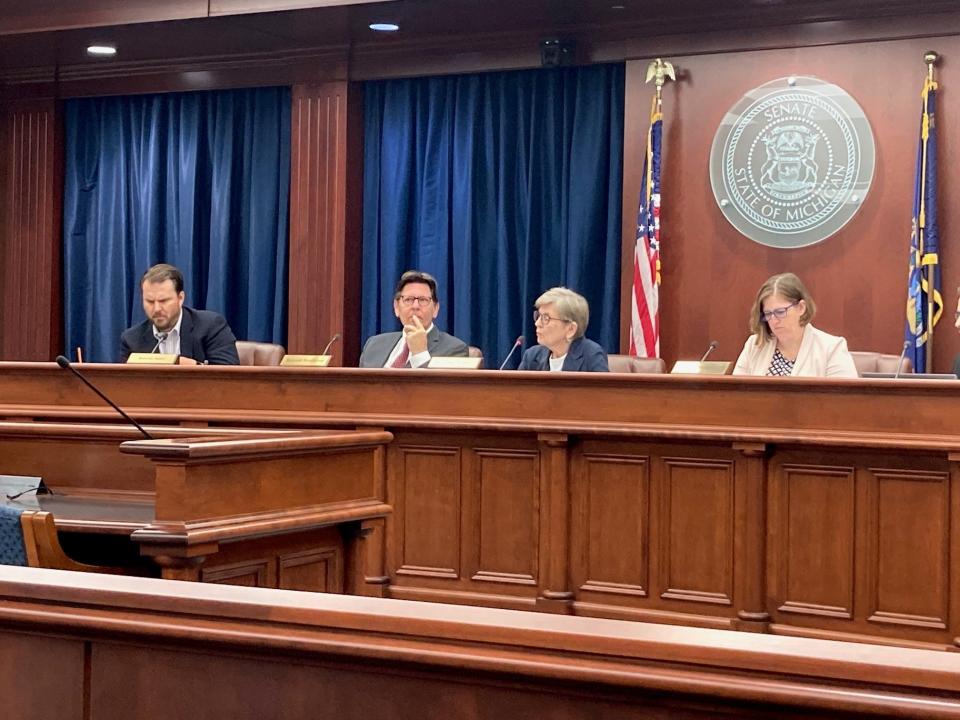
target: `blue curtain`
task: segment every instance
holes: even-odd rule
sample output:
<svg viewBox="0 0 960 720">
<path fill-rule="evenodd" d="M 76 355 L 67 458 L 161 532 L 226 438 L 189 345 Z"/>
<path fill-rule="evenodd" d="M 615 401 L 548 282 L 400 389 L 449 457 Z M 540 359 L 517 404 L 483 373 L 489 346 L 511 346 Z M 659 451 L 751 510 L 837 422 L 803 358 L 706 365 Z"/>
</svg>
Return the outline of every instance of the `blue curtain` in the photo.
<svg viewBox="0 0 960 720">
<path fill-rule="evenodd" d="M 532 319 L 533 301 L 547 288 L 565 284 L 588 298 L 591 314 L 587 335 L 612 352 L 619 347 L 619 297 L 624 87 L 624 65 L 612 65 L 370 82 L 365 85 L 365 131 L 362 317 L 362 337 L 399 328 L 391 303 L 394 284 L 404 270 L 417 268 L 437 276 L 441 305 L 438 321 L 441 328 L 484 350 L 487 367 L 497 367 L 519 334 L 525 334 L 528 346 L 536 343 Z"/>
<path fill-rule="evenodd" d="M 68 354 L 81 345 L 89 361 L 118 361 L 120 332 L 144 319 L 139 288 L 140 275 L 153 263 L 168 262 L 180 267 L 185 277 L 186 305 L 223 312 L 238 338 L 285 343 L 286 326 L 288 207 L 290 172 L 290 88 L 257 89 L 72 100 L 65 103 L 64 263 L 65 332 Z"/>
</svg>

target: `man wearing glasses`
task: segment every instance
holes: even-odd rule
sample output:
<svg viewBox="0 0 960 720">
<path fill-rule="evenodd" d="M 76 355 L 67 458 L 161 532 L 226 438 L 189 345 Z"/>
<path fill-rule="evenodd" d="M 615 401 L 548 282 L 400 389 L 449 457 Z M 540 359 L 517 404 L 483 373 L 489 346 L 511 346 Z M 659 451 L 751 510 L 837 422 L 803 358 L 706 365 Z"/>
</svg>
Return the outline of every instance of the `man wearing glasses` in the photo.
<svg viewBox="0 0 960 720">
<path fill-rule="evenodd" d="M 468 356 L 468 347 L 463 341 L 438 329 L 434 323 L 439 311 L 436 279 L 428 273 L 412 270 L 403 273 L 395 289 L 393 306 L 395 315 L 403 325 L 402 331 L 379 334 L 367 339 L 360 357 L 359 366 L 367 368 L 390 368 L 427 367 L 433 356 Z"/>
</svg>

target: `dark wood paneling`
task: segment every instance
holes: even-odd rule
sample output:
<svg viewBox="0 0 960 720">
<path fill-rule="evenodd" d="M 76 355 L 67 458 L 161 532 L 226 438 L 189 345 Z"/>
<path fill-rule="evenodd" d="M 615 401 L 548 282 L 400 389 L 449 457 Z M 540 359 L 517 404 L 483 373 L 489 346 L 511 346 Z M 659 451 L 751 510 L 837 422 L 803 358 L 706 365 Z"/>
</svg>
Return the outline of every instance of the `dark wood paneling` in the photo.
<svg viewBox="0 0 960 720">
<path fill-rule="evenodd" d="M 775 526 L 777 533 L 772 548 L 777 554 L 779 565 L 775 576 L 777 583 L 776 599 L 780 611 L 849 619 L 853 618 L 854 606 L 856 526 L 854 468 L 785 465 L 774 468 L 772 503 L 776 514 Z"/>
<path fill-rule="evenodd" d="M 60 144 L 60 117 L 55 101 L 11 101 L 0 106 L 0 121 L 5 127 L 2 172 L 5 176 L 0 249 L 3 273 L 0 297 L 4 311 L 0 327 L 0 358 L 11 360 L 51 360 L 62 348 L 61 291 L 61 254 L 62 150 Z"/>
<path fill-rule="evenodd" d="M 537 454 L 529 451 L 504 450 L 479 447 L 472 450 L 467 479 L 467 491 L 470 495 L 469 507 L 474 508 L 465 519 L 469 528 L 466 549 L 471 577 L 476 581 L 529 585 L 537 584 L 539 535 L 538 509 L 540 493 Z"/>
<path fill-rule="evenodd" d="M 575 508 L 571 534 L 573 582 L 581 597 L 594 593 L 640 597 L 647 597 L 649 592 L 649 527 L 650 521 L 649 462 L 647 457 L 585 452 L 575 467 L 572 484 L 572 503 Z"/>
<path fill-rule="evenodd" d="M 868 563 L 874 585 L 868 590 L 873 602 L 869 610 L 871 622 L 944 629 L 948 618 L 948 582 L 950 573 L 949 550 L 949 477 L 947 473 L 873 469 L 870 478 L 872 506 L 870 510 L 874 524 L 868 532 L 868 537 L 876 538 Z"/>
<path fill-rule="evenodd" d="M 251 545 L 246 556 L 231 555 L 232 537 L 255 511 L 279 534 L 291 518 L 280 502 L 334 503 L 334 523 L 343 520 L 341 480 L 352 478 L 357 499 L 376 496 L 371 517 L 347 532 L 349 591 L 396 597 L 821 637 L 937 647 L 960 647 L 957 575 L 949 564 L 960 541 L 960 383 L 944 381 L 835 380 L 575 374 L 272 368 L 188 368 L 90 365 L 87 374 L 139 418 L 176 422 L 323 427 L 348 425 L 372 428 L 361 435 L 396 441 L 363 463 L 333 464 L 321 476 L 300 465 L 270 462 L 272 491 L 216 455 L 220 449 L 175 431 L 176 443 L 133 443 L 140 452 L 158 452 L 158 490 L 186 503 L 173 517 L 199 518 L 187 525 L 187 547 L 170 545 L 166 524 L 152 522 L 150 553 L 208 554 L 207 564 L 255 562 L 329 545 L 318 541 L 278 549 Z M 103 460 L 106 437 L 128 438 L 132 430 L 69 423 L 110 417 L 90 391 L 53 364 L 0 363 L 0 415 L 22 420 L 3 424 L 1 450 L 12 447 L 22 473 L 30 473 L 20 441 L 27 436 L 70 458 L 87 488 L 91 478 L 120 487 Z M 386 500 L 394 508 L 383 570 L 381 482 L 369 474 L 389 478 Z M 270 454 L 290 442 L 280 437 L 237 440 L 236 454 L 258 445 Z M 223 471 L 221 488 L 192 450 Z M 63 460 L 37 466 L 66 474 Z M 69 422 L 22 422 L 40 418 Z"/>
<path fill-rule="evenodd" d="M 0 665 L 7 670 L 3 701 L 10 717 L 52 717 L 73 720 L 82 716 L 70 711 L 83 705 L 84 720 L 226 717 L 265 720 L 365 720 L 374 716 L 405 720 L 540 718 L 552 720 L 687 720 L 691 718 L 808 718 L 896 717 L 928 720 L 960 717 L 960 670 L 950 653 L 832 643 L 623 622 L 348 597 L 190 584 L 173 590 L 163 581 L 7 567 L 0 569 Z"/>
<path fill-rule="evenodd" d="M 332 348 L 333 364 L 355 365 L 359 354 L 359 303 L 361 247 L 359 199 L 362 195 L 362 128 L 359 87 L 340 82 L 309 86 L 295 86 L 293 94 L 290 212 L 290 259 L 288 350 L 294 353 L 320 353 L 333 335 L 339 333 L 342 340 Z"/>
<path fill-rule="evenodd" d="M 660 527 L 659 542 L 661 550 L 659 587 L 662 598 L 687 602 L 731 605 L 733 598 L 734 487 L 733 463 L 720 458 L 666 457 L 661 462 L 659 486 L 660 502 L 659 519 Z"/>
<path fill-rule="evenodd" d="M 0 690 L 4 718 L 56 718 L 64 720 L 89 720 L 84 713 L 84 644 L 55 637 L 45 638 L 4 631 L 0 636 Z"/>
<path fill-rule="evenodd" d="M 447 446 L 432 447 L 400 445 L 391 449 L 390 487 L 388 491 L 388 501 L 404 508 L 390 519 L 388 526 L 394 537 L 397 555 L 391 566 L 400 574 L 455 579 L 460 577 L 461 520 L 459 509 L 461 505 L 461 466 L 460 448 Z"/>
<path fill-rule="evenodd" d="M 794 271 L 804 280 L 820 308 L 814 323 L 825 331 L 846 336 L 851 349 L 898 353 L 903 343 L 907 261 L 920 108 L 919 93 L 924 74 L 922 53 L 931 46 L 948 58 L 960 53 L 960 37 L 950 36 L 925 39 L 670 57 L 681 71 L 680 82 L 665 87 L 661 254 L 664 274 L 660 297 L 663 356 L 668 360 L 699 357 L 712 338 L 721 341 L 716 358 L 735 360 L 748 336 L 748 312 L 760 284 L 773 273 Z M 713 198 L 708 171 L 711 140 L 725 113 L 746 91 L 769 80 L 798 74 L 818 76 L 847 90 L 863 108 L 873 129 L 878 159 L 872 185 L 861 210 L 841 231 L 817 245 L 797 250 L 768 249 L 743 237 L 726 222 Z M 643 83 L 646 60 L 627 63 L 623 238 L 622 311 L 629 320 L 629 291 L 640 177 L 652 87 Z M 940 145 L 940 237 L 949 238 L 956 224 L 953 200 L 960 183 L 959 165 L 948 161 L 960 128 L 960 115 L 951 111 L 946 95 L 958 79 L 947 61 L 938 73 L 945 89 L 938 117 Z M 949 320 L 960 278 L 960 259 L 947 248 L 941 255 L 946 312 L 935 333 L 934 369 L 947 372 L 960 345 Z M 626 342 L 628 325 L 623 324 L 622 344 Z"/>
</svg>

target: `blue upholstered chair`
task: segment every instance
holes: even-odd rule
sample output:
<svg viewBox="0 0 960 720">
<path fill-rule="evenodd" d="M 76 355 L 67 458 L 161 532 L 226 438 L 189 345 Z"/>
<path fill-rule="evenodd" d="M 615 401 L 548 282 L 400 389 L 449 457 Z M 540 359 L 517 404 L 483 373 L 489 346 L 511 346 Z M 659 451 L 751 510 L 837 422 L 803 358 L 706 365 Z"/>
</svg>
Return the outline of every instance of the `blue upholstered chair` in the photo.
<svg viewBox="0 0 960 720">
<path fill-rule="evenodd" d="M 0 565 L 10 565 L 25 566 L 29 565 L 24 539 L 24 532 L 21 519 L 22 509 L 7 505 L 0 505 Z"/>
<path fill-rule="evenodd" d="M 23 509 L 15 506 L 0 504 L 0 565 L 14 565 L 88 572 L 100 572 L 114 574 L 136 574 L 136 571 L 124 568 L 89 565 L 75 561 L 66 555 L 60 544 L 53 516 L 50 512 Z"/>
</svg>

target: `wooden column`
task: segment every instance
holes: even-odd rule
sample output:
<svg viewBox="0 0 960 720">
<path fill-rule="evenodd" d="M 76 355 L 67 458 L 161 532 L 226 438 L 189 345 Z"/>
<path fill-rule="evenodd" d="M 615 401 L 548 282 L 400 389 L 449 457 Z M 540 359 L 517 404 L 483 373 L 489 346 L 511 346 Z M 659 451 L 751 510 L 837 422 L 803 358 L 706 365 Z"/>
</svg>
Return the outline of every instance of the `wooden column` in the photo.
<svg viewBox="0 0 960 720">
<path fill-rule="evenodd" d="M 738 468 L 735 493 L 736 520 L 735 541 L 735 557 L 743 559 L 735 569 L 735 598 L 739 608 L 733 625 L 738 629 L 756 632 L 766 632 L 770 622 L 770 615 L 766 608 L 766 558 L 767 446 L 763 443 L 734 443 L 733 448 L 740 452 L 743 458 Z"/>
<path fill-rule="evenodd" d="M 540 593 L 536 601 L 536 609 L 559 613 L 572 613 L 573 593 L 570 588 L 570 543 L 569 539 L 570 517 L 569 448 L 569 437 L 563 433 L 542 433 L 537 437 L 540 448 L 540 571 Z"/>
<path fill-rule="evenodd" d="M 360 294 L 362 244 L 361 233 L 362 185 L 362 108 L 359 85 L 341 81 L 293 86 L 292 106 L 288 340 L 288 352 L 319 354 L 334 333 L 341 333 L 341 341 L 331 348 L 334 365 L 355 365 L 359 356 Z"/>
<path fill-rule="evenodd" d="M 0 106 L 0 177 L 2 181 L 0 208 L 0 301 L 5 309 L 0 325 L 0 360 L 49 361 L 62 350 L 61 230 L 62 222 L 62 186 L 63 182 L 60 114 L 55 99 L 7 102 Z"/>
</svg>

